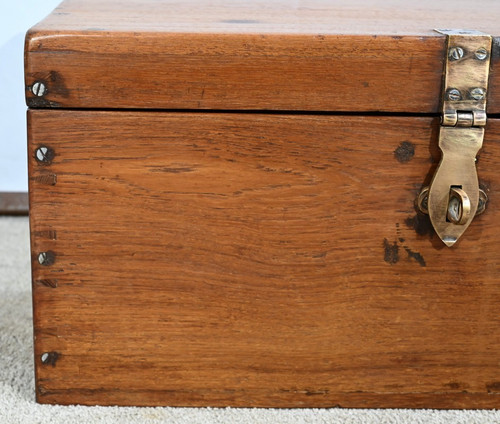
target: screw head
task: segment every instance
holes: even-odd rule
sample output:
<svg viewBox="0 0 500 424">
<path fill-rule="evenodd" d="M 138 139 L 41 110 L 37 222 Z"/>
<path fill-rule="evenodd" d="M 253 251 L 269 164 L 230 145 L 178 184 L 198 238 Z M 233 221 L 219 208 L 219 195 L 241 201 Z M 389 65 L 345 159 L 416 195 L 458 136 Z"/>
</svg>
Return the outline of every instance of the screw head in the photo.
<svg viewBox="0 0 500 424">
<path fill-rule="evenodd" d="M 31 88 L 32 93 L 36 96 L 41 97 L 47 92 L 46 87 L 44 83 L 39 81 L 38 81 L 34 83 Z"/>
<path fill-rule="evenodd" d="M 47 252 L 40 252 L 38 256 L 38 261 L 40 265 L 44 266 L 48 266 L 52 265 L 55 261 L 55 256 L 54 252 L 50 251 L 45 251 Z"/>
<path fill-rule="evenodd" d="M 417 201 L 417 205 L 420 211 L 425 214 L 428 214 L 428 202 L 429 188 L 428 186 L 423 188 L 422 189 L 418 196 Z"/>
<path fill-rule="evenodd" d="M 472 88 L 474 89 L 470 90 L 470 96 L 475 100 L 480 100 L 484 99 L 485 95 L 485 90 L 481 88 L 477 87 L 478 88 Z"/>
<path fill-rule="evenodd" d="M 462 96 L 459 90 L 455 88 L 448 89 L 447 96 L 450 101 L 458 101 L 462 99 Z"/>
<path fill-rule="evenodd" d="M 485 211 L 487 202 L 488 202 L 488 197 L 486 193 L 483 189 L 479 189 L 479 196 L 478 207 L 476 212 L 476 216 L 481 214 Z"/>
<path fill-rule="evenodd" d="M 461 59 L 464 55 L 464 51 L 461 47 L 457 46 L 449 49 L 449 54 L 448 52 L 449 59 L 453 61 Z"/>
<path fill-rule="evenodd" d="M 50 352 L 44 352 L 40 357 L 42 364 L 47 365 L 51 365 L 54 367 L 56 364 L 61 355 L 57 352 L 54 351 Z"/>
<path fill-rule="evenodd" d="M 484 60 L 488 57 L 488 53 L 486 49 L 484 48 L 479 48 L 475 53 L 475 57 L 479 60 Z"/>
<path fill-rule="evenodd" d="M 42 164 L 50 164 L 53 159 L 55 155 L 53 150 L 50 148 L 46 146 L 40 146 L 36 149 L 35 153 L 35 157 L 38 162 Z"/>
</svg>

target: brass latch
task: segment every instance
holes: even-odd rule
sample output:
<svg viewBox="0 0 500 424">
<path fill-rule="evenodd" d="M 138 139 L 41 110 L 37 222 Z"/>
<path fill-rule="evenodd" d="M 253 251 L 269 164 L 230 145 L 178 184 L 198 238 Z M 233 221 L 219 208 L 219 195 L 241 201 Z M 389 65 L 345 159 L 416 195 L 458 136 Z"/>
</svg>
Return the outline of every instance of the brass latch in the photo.
<svg viewBox="0 0 500 424">
<path fill-rule="evenodd" d="M 486 121 L 486 104 L 492 40 L 491 36 L 475 31 L 453 30 L 437 30 L 447 36 L 447 45 L 442 94 L 442 118 L 439 136 L 439 146 L 442 152 L 442 157 L 428 190 L 426 206 L 435 231 L 447 246 L 452 246 L 461 236 L 470 224 L 476 214 L 480 200 L 480 193 L 475 163 L 477 154 L 482 146 Z M 423 197 L 423 191 L 419 198 Z M 483 191 L 481 198 L 485 196 Z"/>
</svg>

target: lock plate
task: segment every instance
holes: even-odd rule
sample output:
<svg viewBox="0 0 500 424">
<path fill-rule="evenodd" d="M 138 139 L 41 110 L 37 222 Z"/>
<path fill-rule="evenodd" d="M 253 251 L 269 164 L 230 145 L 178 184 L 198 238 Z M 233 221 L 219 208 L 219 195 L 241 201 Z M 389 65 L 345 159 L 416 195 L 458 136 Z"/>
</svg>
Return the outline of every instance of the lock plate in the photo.
<svg viewBox="0 0 500 424">
<path fill-rule="evenodd" d="M 447 246 L 453 245 L 466 230 L 476 213 L 479 200 L 479 186 L 475 163 L 476 156 L 483 143 L 484 128 L 441 127 L 439 145 L 442 152 L 442 159 L 432 181 L 429 192 L 428 205 L 429 215 L 436 232 Z M 449 218 L 448 213 L 450 203 L 454 197 L 451 193 L 454 188 L 462 190 L 468 196 L 470 203 L 470 208 L 467 215 L 467 219 L 456 222 Z"/>
<path fill-rule="evenodd" d="M 486 122 L 486 106 L 492 37 L 476 31 L 456 30 L 438 30 L 447 36 L 447 45 L 442 94 L 442 119 L 439 136 L 439 146 L 442 152 L 442 157 L 430 185 L 427 204 L 429 216 L 436 232 L 446 245 L 451 246 L 459 239 L 471 223 L 477 211 L 479 199 L 479 186 L 475 163 L 477 153 L 482 147 Z"/>
</svg>

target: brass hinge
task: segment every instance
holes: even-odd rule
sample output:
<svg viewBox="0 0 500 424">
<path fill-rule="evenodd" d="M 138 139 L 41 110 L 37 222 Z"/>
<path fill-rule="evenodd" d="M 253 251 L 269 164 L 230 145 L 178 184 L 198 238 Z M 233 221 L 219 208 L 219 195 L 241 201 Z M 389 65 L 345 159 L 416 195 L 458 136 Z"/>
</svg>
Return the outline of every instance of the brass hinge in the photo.
<svg viewBox="0 0 500 424">
<path fill-rule="evenodd" d="M 442 93 L 442 114 L 439 138 L 439 146 L 442 152 L 442 157 L 428 190 L 427 209 L 435 231 L 447 246 L 451 246 L 461 237 L 477 213 L 480 194 L 475 162 L 477 153 L 482 147 L 486 122 L 486 108 L 492 37 L 477 31 L 453 30 L 436 30 L 447 36 L 447 44 Z"/>
</svg>

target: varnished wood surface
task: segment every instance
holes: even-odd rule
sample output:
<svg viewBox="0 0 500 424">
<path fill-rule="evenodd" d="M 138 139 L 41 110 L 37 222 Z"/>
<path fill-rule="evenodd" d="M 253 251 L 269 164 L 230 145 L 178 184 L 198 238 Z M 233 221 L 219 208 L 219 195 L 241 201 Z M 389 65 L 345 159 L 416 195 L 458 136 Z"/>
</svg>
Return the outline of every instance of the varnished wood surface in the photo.
<svg viewBox="0 0 500 424">
<path fill-rule="evenodd" d="M 434 28 L 449 28 L 478 29 L 499 35 L 498 18 L 500 8 L 496 0 L 483 0 L 472 2 L 465 0 L 421 0 L 417 2 L 402 0 L 254 0 L 250 2 L 243 0 L 66 0 L 49 16 L 36 27 L 41 30 L 86 32 L 91 31 L 139 33 L 149 32 L 212 33 L 322 34 L 353 35 L 407 35 L 424 36 L 433 35 Z"/>
<path fill-rule="evenodd" d="M 29 111 L 30 187 L 37 399 L 44 403 L 313 407 L 341 406 L 353 407 L 499 408 L 500 404 L 500 309 L 498 230 L 500 216 L 499 191 L 500 122 L 490 119 L 478 164 L 481 185 L 491 196 L 486 212 L 477 218 L 454 248 L 446 248 L 433 233 L 426 218 L 415 211 L 414 201 L 421 186 L 428 183 L 437 161 L 437 121 L 427 118 L 294 115 L 54 111 Z M 49 145 L 56 152 L 51 165 L 39 165 L 33 157 L 38 145 Z M 54 251 L 55 263 L 41 267 L 36 258 L 40 251 Z M 40 358 L 44 352 L 51 353 L 45 365 Z"/>
<path fill-rule="evenodd" d="M 195 1 L 172 1 L 74 0 L 64 2 L 55 12 L 28 33 L 26 44 L 26 96 L 29 107 L 254 110 L 357 111 L 376 111 L 418 113 L 434 113 L 438 111 L 445 44 L 445 37 L 432 30 L 436 28 L 471 28 L 498 36 L 499 3 L 494 1 L 472 2 L 460 1 L 326 1 Z M 488 108 L 490 113 L 500 113 L 500 78 L 496 71 L 499 49 L 497 40 L 494 52 Z M 48 90 L 44 97 L 35 97 L 28 88 L 36 81 L 44 82 Z"/>
</svg>

